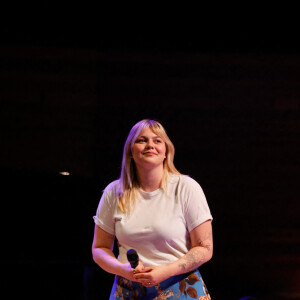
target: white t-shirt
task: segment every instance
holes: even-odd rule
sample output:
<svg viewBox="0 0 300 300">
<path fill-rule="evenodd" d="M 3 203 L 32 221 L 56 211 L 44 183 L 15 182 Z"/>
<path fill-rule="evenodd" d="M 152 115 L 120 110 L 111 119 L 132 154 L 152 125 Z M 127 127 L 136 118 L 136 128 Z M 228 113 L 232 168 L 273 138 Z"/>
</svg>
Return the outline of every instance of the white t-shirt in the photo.
<svg viewBox="0 0 300 300">
<path fill-rule="evenodd" d="M 202 189 L 198 183 L 193 179 L 187 176 L 181 175 L 171 175 L 168 182 L 168 195 L 160 188 L 152 192 L 145 192 L 140 189 L 135 209 L 128 215 L 122 213 L 117 204 L 116 189 L 118 181 L 111 182 L 105 189 L 101 198 L 94 221 L 100 227 L 105 231 L 116 236 L 119 244 L 119 261 L 123 263 L 127 262 L 126 251 L 132 248 L 136 250 L 144 266 L 152 266 L 170 263 L 177 260 L 186 254 L 191 247 L 189 232 L 197 226 L 208 220 L 212 220 L 212 216 Z"/>
</svg>

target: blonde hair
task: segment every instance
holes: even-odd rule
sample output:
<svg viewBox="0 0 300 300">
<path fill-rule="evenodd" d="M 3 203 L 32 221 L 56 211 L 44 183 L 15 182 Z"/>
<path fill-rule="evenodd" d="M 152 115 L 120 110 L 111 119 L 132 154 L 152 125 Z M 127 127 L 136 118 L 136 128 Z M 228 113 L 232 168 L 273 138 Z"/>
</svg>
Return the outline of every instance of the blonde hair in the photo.
<svg viewBox="0 0 300 300">
<path fill-rule="evenodd" d="M 133 144 L 136 140 L 140 134 L 145 128 L 149 128 L 162 139 L 165 143 L 166 147 L 166 157 L 164 161 L 163 170 L 163 174 L 161 182 L 161 188 L 167 193 L 167 181 L 170 174 L 180 174 L 178 170 L 175 167 L 173 162 L 174 158 L 175 150 L 174 146 L 162 125 L 157 121 L 149 119 L 144 119 L 134 125 L 130 131 L 123 148 L 123 155 L 121 171 L 117 192 L 118 198 L 118 205 L 121 211 L 125 213 L 129 211 L 133 208 L 136 201 L 139 184 L 137 176 L 135 164 L 132 158 L 131 153 L 131 149 Z"/>
</svg>

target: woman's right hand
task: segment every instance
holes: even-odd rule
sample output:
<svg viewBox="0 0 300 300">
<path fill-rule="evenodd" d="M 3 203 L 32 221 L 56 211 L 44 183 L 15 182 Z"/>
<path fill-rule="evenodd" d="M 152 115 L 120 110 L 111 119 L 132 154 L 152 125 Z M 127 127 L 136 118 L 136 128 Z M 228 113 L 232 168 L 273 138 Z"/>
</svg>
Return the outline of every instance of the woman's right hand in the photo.
<svg viewBox="0 0 300 300">
<path fill-rule="evenodd" d="M 134 277 L 135 274 L 142 273 L 144 272 L 145 268 L 141 262 L 140 261 L 138 265 L 134 270 L 131 266 L 130 263 L 127 263 L 123 264 L 122 268 L 122 272 L 121 276 L 127 279 L 132 281 L 136 281 Z"/>
<path fill-rule="evenodd" d="M 131 281 L 135 281 L 133 275 L 144 272 L 144 267 L 140 261 L 138 265 L 134 270 L 131 266 L 129 262 L 124 264 L 119 261 L 115 256 L 113 252 L 114 239 L 115 239 L 114 235 L 109 234 L 101 228 L 95 224 L 94 238 L 92 247 L 93 259 L 101 268 L 110 273 L 119 275 Z"/>
</svg>

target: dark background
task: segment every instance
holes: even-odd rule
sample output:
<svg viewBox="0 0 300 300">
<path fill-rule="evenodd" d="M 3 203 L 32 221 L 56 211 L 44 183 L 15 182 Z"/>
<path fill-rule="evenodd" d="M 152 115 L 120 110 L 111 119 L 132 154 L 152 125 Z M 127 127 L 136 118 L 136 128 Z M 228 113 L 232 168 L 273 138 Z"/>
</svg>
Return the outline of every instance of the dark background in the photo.
<svg viewBox="0 0 300 300">
<path fill-rule="evenodd" d="M 209 22 L 185 23 L 180 16 L 159 29 L 154 15 L 144 28 L 126 14 L 122 22 L 116 17 L 103 22 L 106 10 L 99 10 L 98 18 L 91 22 L 84 13 L 74 15 L 67 4 L 56 6 L 51 2 L 41 1 L 35 13 L 22 12 L 28 6 L 18 4 L 8 21 L 2 19 L 0 50 L 0 163 L 2 198 L 1 221 L 2 235 L 1 274 L 1 293 L 8 293 L 11 299 L 23 297 L 45 299 L 107 299 L 114 277 L 102 271 L 91 260 L 91 246 L 94 225 L 92 217 L 95 213 L 103 188 L 119 176 L 123 144 L 130 129 L 136 122 L 144 118 L 155 118 L 162 122 L 176 147 L 175 164 L 182 173 L 190 175 L 200 183 L 207 197 L 214 219 L 213 223 L 215 248 L 213 260 L 200 268 L 213 299 L 239 299 L 246 296 L 252 296 L 258 299 L 300 299 L 299 280 L 299 171 L 300 47 L 298 43 L 298 23 L 288 14 L 288 22 L 277 17 L 256 29 L 257 18 L 251 18 L 241 25 L 244 15 L 230 25 L 212 18 Z M 70 176 L 59 175 L 63 171 L 70 171 Z M 57 14 L 50 14 L 54 7 Z"/>
</svg>

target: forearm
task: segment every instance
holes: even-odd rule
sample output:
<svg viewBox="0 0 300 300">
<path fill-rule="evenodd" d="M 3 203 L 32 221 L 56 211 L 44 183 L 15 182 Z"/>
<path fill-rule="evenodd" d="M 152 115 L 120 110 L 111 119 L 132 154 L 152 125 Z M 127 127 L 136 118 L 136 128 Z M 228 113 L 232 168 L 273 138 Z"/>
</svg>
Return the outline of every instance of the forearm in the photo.
<svg viewBox="0 0 300 300">
<path fill-rule="evenodd" d="M 101 268 L 109 273 L 123 276 L 123 271 L 124 267 L 122 263 L 119 262 L 116 258 L 114 254 L 110 249 L 104 248 L 94 248 L 92 251 L 94 261 L 98 264 Z"/>
<path fill-rule="evenodd" d="M 185 255 L 181 258 L 174 262 L 169 264 L 153 267 L 146 267 L 143 273 L 134 275 L 134 279 L 139 282 L 140 282 L 146 286 L 149 286 L 149 282 L 151 286 L 152 286 L 172 276 L 175 276 L 180 274 L 187 273 L 196 269 L 210 259 L 212 255 L 212 252 L 204 247 L 199 246 L 195 246 Z"/>
<path fill-rule="evenodd" d="M 154 285 L 170 277 L 182 274 L 187 273 L 196 269 L 206 262 L 212 258 L 213 248 L 213 243 L 211 223 L 209 219 L 195 228 L 190 232 L 191 243 L 192 247 L 184 256 L 177 260 L 171 263 L 163 265 L 145 268 L 144 273 L 135 275 L 134 278 L 138 281 L 149 286 L 149 284 Z"/>
<path fill-rule="evenodd" d="M 196 246 L 191 249 L 183 257 L 176 261 L 168 265 L 169 270 L 172 275 L 173 276 L 185 273 L 192 271 L 196 269 L 206 262 L 210 260 L 212 257 L 212 249 L 205 247 L 200 246 Z"/>
<path fill-rule="evenodd" d="M 192 247 L 184 256 L 175 262 L 171 264 L 172 271 L 176 273 L 173 275 L 176 275 L 189 272 L 199 267 L 203 264 L 208 261 L 212 258 L 213 250 L 213 240 L 211 223 L 210 219 L 195 228 L 190 232 L 190 235 Z"/>
</svg>

